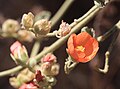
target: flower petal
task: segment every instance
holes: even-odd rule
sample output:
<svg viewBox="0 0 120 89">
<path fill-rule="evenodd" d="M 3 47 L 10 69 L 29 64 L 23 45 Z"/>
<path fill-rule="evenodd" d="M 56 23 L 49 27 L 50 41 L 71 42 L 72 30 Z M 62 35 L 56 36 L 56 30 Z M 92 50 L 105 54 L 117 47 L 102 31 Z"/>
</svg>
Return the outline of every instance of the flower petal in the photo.
<svg viewBox="0 0 120 89">
<path fill-rule="evenodd" d="M 14 51 L 18 49 L 18 47 L 21 47 L 21 43 L 18 41 L 17 41 L 13 43 L 10 48 L 11 53 L 14 54 Z"/>
<path fill-rule="evenodd" d="M 74 48 L 74 38 L 77 36 L 74 34 L 72 34 L 68 40 L 68 45 L 67 43 L 68 47 L 68 52 L 71 54 L 73 54 L 75 49 Z"/>
<path fill-rule="evenodd" d="M 85 44 L 84 48 L 85 46 L 85 52 L 86 56 L 88 56 L 92 54 L 93 50 L 93 44 L 92 46 L 94 39 L 90 38 L 92 39 L 88 40 L 89 41 Z"/>
<path fill-rule="evenodd" d="M 78 59 L 77 53 L 76 53 L 74 45 L 74 39 L 76 38 L 76 34 L 72 34 L 68 40 L 68 45 L 67 43 L 68 47 L 67 51 L 74 59 Z"/>
<path fill-rule="evenodd" d="M 87 32 L 83 32 L 79 34 L 78 34 L 76 38 L 75 43 L 76 45 L 80 45 L 84 46 L 86 43 L 91 37 Z"/>
<path fill-rule="evenodd" d="M 89 51 L 86 52 L 86 56 L 85 59 L 88 59 L 89 62 L 92 58 L 93 59 L 97 52 L 99 48 L 98 46 L 98 42 L 94 39 L 92 43 L 92 46 L 87 48 L 87 50 L 89 50 Z M 91 52 L 91 54 L 87 52 L 90 52 L 90 50 L 92 51 Z M 91 49 L 90 49 L 91 48 L 93 49 Z"/>
</svg>

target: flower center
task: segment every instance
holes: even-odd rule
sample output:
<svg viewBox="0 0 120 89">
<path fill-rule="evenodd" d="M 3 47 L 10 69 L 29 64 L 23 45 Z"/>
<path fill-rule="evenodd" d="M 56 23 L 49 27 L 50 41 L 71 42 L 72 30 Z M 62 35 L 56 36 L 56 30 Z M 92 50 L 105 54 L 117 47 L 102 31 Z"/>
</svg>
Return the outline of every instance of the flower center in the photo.
<svg viewBox="0 0 120 89">
<path fill-rule="evenodd" d="M 85 51 L 85 47 L 81 46 L 77 46 L 76 49 L 77 50 L 83 52 Z"/>
</svg>

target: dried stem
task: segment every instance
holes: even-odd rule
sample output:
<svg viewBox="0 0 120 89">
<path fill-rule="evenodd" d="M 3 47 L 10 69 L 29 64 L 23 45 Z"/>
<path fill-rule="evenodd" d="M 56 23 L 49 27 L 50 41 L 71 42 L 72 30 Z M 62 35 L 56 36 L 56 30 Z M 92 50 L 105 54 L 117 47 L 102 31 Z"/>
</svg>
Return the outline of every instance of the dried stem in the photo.
<svg viewBox="0 0 120 89">
<path fill-rule="evenodd" d="M 107 73 L 108 72 L 109 64 L 108 66 L 110 55 L 114 46 L 116 40 L 119 34 L 119 30 L 118 30 L 120 27 L 120 25 L 118 27 L 118 23 L 119 25 L 120 23 L 120 21 L 110 30 L 114 30 L 114 34 L 112 35 L 114 35 L 111 43 L 108 49 L 105 54 L 105 62 L 104 69 L 99 69 L 99 71 L 103 73 Z M 109 36 L 105 35 L 103 36 L 107 36 L 105 38 Z M 115 29 L 113 29 L 113 28 L 114 28 Z M 109 34 L 108 33 L 108 35 L 109 35 Z"/>
<path fill-rule="evenodd" d="M 115 32 L 116 26 L 114 26 L 114 27 L 109 30 L 109 31 L 102 35 L 98 37 L 97 36 L 97 41 L 100 42 L 101 42 L 105 40 L 112 34 Z"/>
</svg>

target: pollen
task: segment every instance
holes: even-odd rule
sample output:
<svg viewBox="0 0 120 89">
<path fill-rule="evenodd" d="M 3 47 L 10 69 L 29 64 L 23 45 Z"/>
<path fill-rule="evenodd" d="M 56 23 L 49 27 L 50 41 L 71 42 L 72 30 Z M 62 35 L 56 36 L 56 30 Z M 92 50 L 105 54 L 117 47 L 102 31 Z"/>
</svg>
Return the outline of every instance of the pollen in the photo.
<svg viewBox="0 0 120 89">
<path fill-rule="evenodd" d="M 77 46 L 76 49 L 78 51 L 84 52 L 85 51 L 85 47 L 81 46 Z"/>
</svg>

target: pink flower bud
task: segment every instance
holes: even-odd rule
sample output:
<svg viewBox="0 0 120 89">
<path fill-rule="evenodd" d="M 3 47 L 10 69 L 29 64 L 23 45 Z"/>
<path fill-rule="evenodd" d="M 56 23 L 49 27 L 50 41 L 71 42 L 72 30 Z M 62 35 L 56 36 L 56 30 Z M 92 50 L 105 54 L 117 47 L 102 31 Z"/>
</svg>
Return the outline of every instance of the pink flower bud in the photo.
<svg viewBox="0 0 120 89">
<path fill-rule="evenodd" d="M 32 81 L 31 83 L 25 84 L 24 84 L 18 89 L 38 89 L 38 85 L 37 87 Z"/>
<path fill-rule="evenodd" d="M 52 55 L 54 54 L 49 53 L 48 54 L 44 56 L 41 60 L 41 62 L 56 62 L 56 56 Z"/>
<path fill-rule="evenodd" d="M 11 45 L 10 50 L 13 55 L 16 53 L 19 47 L 22 47 L 21 43 L 17 41 Z"/>
<path fill-rule="evenodd" d="M 23 45 L 22 46 L 20 42 L 17 41 L 11 45 L 10 49 L 11 53 L 11 57 L 12 57 L 14 61 L 18 63 L 20 61 L 26 63 L 26 62 L 28 59 L 28 54 L 26 49 Z"/>
</svg>

